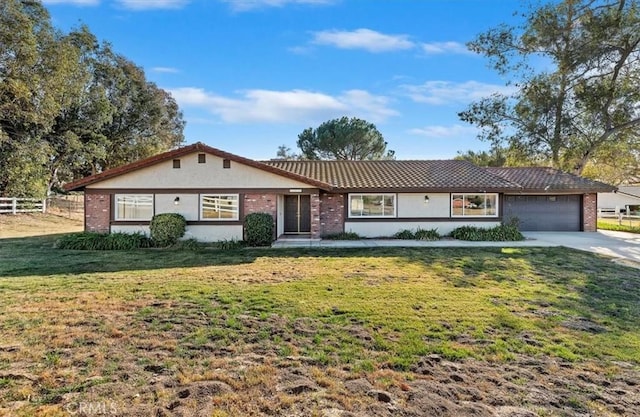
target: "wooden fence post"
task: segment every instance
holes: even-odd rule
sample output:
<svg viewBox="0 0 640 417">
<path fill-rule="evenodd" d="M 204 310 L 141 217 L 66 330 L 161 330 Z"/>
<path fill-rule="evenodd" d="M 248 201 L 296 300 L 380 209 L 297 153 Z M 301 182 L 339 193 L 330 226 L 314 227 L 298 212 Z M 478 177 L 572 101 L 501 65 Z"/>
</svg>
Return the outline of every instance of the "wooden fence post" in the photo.
<svg viewBox="0 0 640 417">
<path fill-rule="evenodd" d="M 17 199 L 15 196 L 12 200 L 12 214 L 15 215 L 17 214 Z"/>
</svg>

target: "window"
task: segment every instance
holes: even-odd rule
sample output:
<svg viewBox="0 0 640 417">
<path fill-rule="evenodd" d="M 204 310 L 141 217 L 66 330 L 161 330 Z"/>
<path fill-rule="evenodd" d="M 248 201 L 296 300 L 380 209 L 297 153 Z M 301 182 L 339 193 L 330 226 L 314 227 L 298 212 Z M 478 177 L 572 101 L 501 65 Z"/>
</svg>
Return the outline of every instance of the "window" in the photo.
<svg viewBox="0 0 640 417">
<path fill-rule="evenodd" d="M 452 194 L 451 204 L 453 217 L 497 217 L 498 213 L 497 208 L 498 194 L 484 194 Z"/>
<path fill-rule="evenodd" d="M 174 159 L 173 162 L 173 168 L 175 169 L 179 169 L 181 167 L 181 163 L 180 159 Z"/>
<path fill-rule="evenodd" d="M 239 200 L 238 195 L 201 195 L 201 220 L 238 220 L 239 216 Z"/>
<path fill-rule="evenodd" d="M 123 220 L 127 221 L 132 220 L 145 221 L 152 220 L 154 208 L 153 203 L 153 195 L 149 194 L 121 194 L 115 196 L 115 220 Z"/>
<path fill-rule="evenodd" d="M 395 194 L 349 194 L 349 217 L 395 217 Z"/>
<path fill-rule="evenodd" d="M 231 161 L 228 159 L 224 159 L 223 162 L 223 167 L 224 169 L 228 169 L 231 168 Z"/>
<path fill-rule="evenodd" d="M 198 154 L 198 163 L 202 164 L 206 163 L 206 154 Z"/>
</svg>

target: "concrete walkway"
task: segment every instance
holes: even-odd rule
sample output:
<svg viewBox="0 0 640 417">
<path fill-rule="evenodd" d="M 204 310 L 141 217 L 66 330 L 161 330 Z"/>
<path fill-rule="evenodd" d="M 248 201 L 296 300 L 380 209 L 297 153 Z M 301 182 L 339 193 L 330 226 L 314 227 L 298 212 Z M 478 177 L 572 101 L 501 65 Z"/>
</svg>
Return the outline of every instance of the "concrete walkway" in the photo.
<svg viewBox="0 0 640 417">
<path fill-rule="evenodd" d="M 437 241 L 424 241 L 389 239 L 366 239 L 350 241 L 319 240 L 309 239 L 280 239 L 271 246 L 284 248 L 299 247 L 328 248 L 355 248 L 378 247 L 552 247 L 563 246 L 613 257 L 635 266 L 640 265 L 640 235 L 622 232 L 606 231 L 599 231 L 594 233 L 586 232 L 522 232 L 527 240 L 518 242 L 473 242 L 450 239 L 444 239 Z"/>
</svg>

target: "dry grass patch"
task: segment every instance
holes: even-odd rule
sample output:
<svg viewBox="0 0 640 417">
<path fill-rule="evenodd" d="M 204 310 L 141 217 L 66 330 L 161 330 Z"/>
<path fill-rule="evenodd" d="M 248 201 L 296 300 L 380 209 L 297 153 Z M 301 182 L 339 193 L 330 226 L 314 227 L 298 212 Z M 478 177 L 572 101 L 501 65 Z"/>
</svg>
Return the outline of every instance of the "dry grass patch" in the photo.
<svg viewBox="0 0 640 417">
<path fill-rule="evenodd" d="M 15 215 L 9 214 L 0 214 L 0 239 L 25 237 L 66 233 L 79 232 L 84 229 L 83 219 L 82 216 L 74 216 L 70 218 L 63 215 L 35 213 L 24 213 Z"/>
</svg>

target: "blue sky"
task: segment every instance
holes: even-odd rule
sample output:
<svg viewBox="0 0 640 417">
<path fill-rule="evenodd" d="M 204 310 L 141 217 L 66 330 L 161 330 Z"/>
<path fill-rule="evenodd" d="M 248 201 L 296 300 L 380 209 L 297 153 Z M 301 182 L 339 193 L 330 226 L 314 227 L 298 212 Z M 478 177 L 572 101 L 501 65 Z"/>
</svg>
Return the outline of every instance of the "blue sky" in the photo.
<svg viewBox="0 0 640 417">
<path fill-rule="evenodd" d="M 457 151 L 488 149 L 488 144 L 477 140 L 474 128 L 458 119 L 457 114 L 472 100 L 505 89 L 504 80 L 487 67 L 486 60 L 467 51 L 464 44 L 477 34 L 501 23 L 512 23 L 520 2 L 500 0 L 44 0 L 55 26 L 65 31 L 85 23 L 99 39 L 110 42 L 115 50 L 145 69 L 147 78 L 172 93 L 182 109 L 186 121 L 185 138 L 187 144 L 200 141 L 223 150 L 256 159 L 272 159 L 281 143 L 296 151 L 297 135 L 304 129 L 341 116 L 357 117 L 375 123 L 399 159 L 442 159 L 455 157 Z"/>
</svg>

